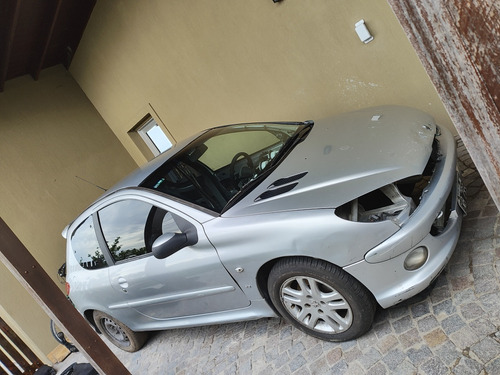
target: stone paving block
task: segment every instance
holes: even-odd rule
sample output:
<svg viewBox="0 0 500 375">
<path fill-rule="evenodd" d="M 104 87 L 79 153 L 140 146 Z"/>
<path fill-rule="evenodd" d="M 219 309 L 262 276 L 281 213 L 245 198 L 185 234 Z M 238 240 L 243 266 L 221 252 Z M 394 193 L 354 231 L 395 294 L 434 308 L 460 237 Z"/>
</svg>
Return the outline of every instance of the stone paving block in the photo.
<svg viewBox="0 0 500 375">
<path fill-rule="evenodd" d="M 397 320 L 392 322 L 393 329 L 396 334 L 400 334 L 407 331 L 413 327 L 413 321 L 409 315 L 407 315 Z"/>
<path fill-rule="evenodd" d="M 477 295 L 478 294 L 485 294 L 498 293 L 499 291 L 499 287 L 498 285 L 493 283 L 489 280 L 482 279 L 480 280 L 475 281 L 474 285 L 474 289 Z"/>
<path fill-rule="evenodd" d="M 433 354 L 429 347 L 424 345 L 418 348 L 411 348 L 406 352 L 407 356 L 407 357 L 413 365 L 418 367 L 421 364 L 426 361 L 431 357 L 433 356 Z"/>
<path fill-rule="evenodd" d="M 423 341 L 422 336 L 421 338 L 418 331 L 415 327 L 398 336 L 400 337 L 399 338 L 399 342 L 400 342 L 403 349 L 406 349 L 415 345 Z"/>
<path fill-rule="evenodd" d="M 389 372 L 387 368 L 385 367 L 383 363 L 379 362 L 371 368 L 366 372 L 366 375 L 382 375 L 389 374 Z"/>
<path fill-rule="evenodd" d="M 490 321 L 489 319 L 485 318 L 479 318 L 469 323 L 469 326 L 473 331 L 475 333 L 480 337 L 488 336 L 489 335 L 494 334 L 497 330 L 497 326 Z"/>
<path fill-rule="evenodd" d="M 408 307 L 405 303 L 401 303 L 401 304 L 395 306 L 388 310 L 389 314 L 392 319 L 398 319 L 407 315 L 408 315 Z"/>
<path fill-rule="evenodd" d="M 382 360 L 391 371 L 395 370 L 399 365 L 399 364 L 403 362 L 406 357 L 406 355 L 399 349 L 397 348 L 392 350 L 384 356 Z"/>
<path fill-rule="evenodd" d="M 439 323 L 437 319 L 434 315 L 429 315 L 422 318 L 417 321 L 417 324 L 419 331 L 424 333 L 429 331 L 439 326 Z"/>
<path fill-rule="evenodd" d="M 411 314 L 414 319 L 421 317 L 429 313 L 430 313 L 430 311 L 429 302 L 426 300 L 411 306 L 410 311 L 411 309 Z"/>
<path fill-rule="evenodd" d="M 413 375 L 417 373 L 417 371 L 414 365 L 407 360 L 405 360 L 395 369 L 394 373 L 400 375 Z"/>
<path fill-rule="evenodd" d="M 496 358 L 496 359 L 487 364 L 485 368 L 487 374 L 500 374 L 500 358 Z"/>
<path fill-rule="evenodd" d="M 490 337 L 486 337 L 478 343 L 474 345 L 469 350 L 474 353 L 481 361 L 481 362 L 486 363 L 500 356 L 500 343 Z"/>
<path fill-rule="evenodd" d="M 450 340 L 459 348 L 464 349 L 469 347 L 473 345 L 478 342 L 480 338 L 470 327 L 466 326 L 458 331 L 453 333 L 449 336 Z"/>
<path fill-rule="evenodd" d="M 342 355 L 343 360 L 347 362 L 348 364 L 358 360 L 363 354 L 362 353 L 359 349 L 358 347 L 353 347 L 353 348 L 346 352 L 345 350 L 343 353 L 343 357 Z"/>
<path fill-rule="evenodd" d="M 433 306 L 433 313 L 436 317 L 438 320 L 442 320 L 447 317 L 455 313 L 457 311 L 456 310 L 450 295 L 450 298 L 449 298 L 438 303 Z"/>
<path fill-rule="evenodd" d="M 481 303 L 483 308 L 488 312 L 493 311 L 498 311 L 500 306 L 500 295 L 497 293 L 488 293 L 486 294 L 480 295 L 478 299 Z"/>
<path fill-rule="evenodd" d="M 343 353 L 341 349 L 339 348 L 334 348 L 327 352 L 326 355 L 326 360 L 330 367 L 332 367 L 341 360 Z"/>
<path fill-rule="evenodd" d="M 474 374 L 480 374 L 480 373 L 483 368 L 483 366 L 478 362 L 473 359 L 465 357 L 461 357 L 457 365 L 453 367 L 453 373 L 459 375 L 457 374 L 462 374 L 464 375 L 469 374 L 473 375 Z"/>
<path fill-rule="evenodd" d="M 481 316 L 485 314 L 485 312 L 477 302 L 472 302 L 463 305 L 459 308 L 461 315 L 467 320 L 474 320 Z"/>
<path fill-rule="evenodd" d="M 424 339 L 430 348 L 435 347 L 442 344 L 443 343 L 447 340 L 447 337 L 445 333 L 441 328 L 438 328 L 423 336 L 425 337 L 424 338 Z"/>
<path fill-rule="evenodd" d="M 338 343 L 338 344 L 343 351 L 347 351 L 351 348 L 357 346 L 357 341 L 355 340 L 349 340 L 351 341 L 347 341 Z"/>
<path fill-rule="evenodd" d="M 298 343 L 294 344 L 289 348 L 288 353 L 291 358 L 293 358 L 305 351 L 305 347 L 303 343 L 301 342 L 296 342 Z"/>
<path fill-rule="evenodd" d="M 368 369 L 374 365 L 376 363 L 382 358 L 382 356 L 380 352 L 374 348 L 371 348 L 363 352 L 363 354 L 359 360 L 359 362 L 363 367 L 364 369 Z"/>
<path fill-rule="evenodd" d="M 444 319 L 441 323 L 441 325 L 446 334 L 448 335 L 459 330 L 460 329 L 465 326 L 464 322 L 458 314 L 454 314 L 454 315 L 448 317 Z"/>
<path fill-rule="evenodd" d="M 447 301 L 449 305 L 450 304 L 451 292 L 449 286 L 445 286 L 437 288 L 434 288 L 431 295 L 431 299 L 433 306 L 434 310 L 437 308 L 434 306 L 439 306 Z M 436 314 L 436 311 L 433 312 Z"/>
<path fill-rule="evenodd" d="M 420 368 L 423 374 L 430 375 L 441 375 L 450 373 L 450 370 L 448 368 L 439 358 L 433 357 L 421 365 Z"/>
<path fill-rule="evenodd" d="M 308 363 L 309 369 L 313 375 L 321 375 L 329 373 L 330 369 L 330 367 L 327 362 L 325 357 L 323 356 L 314 362 L 310 362 Z"/>
<path fill-rule="evenodd" d="M 399 344 L 399 342 L 396 335 L 391 335 L 390 336 L 386 336 L 378 341 L 377 346 L 380 350 L 382 354 L 386 354 L 387 353 L 392 349 Z"/>
<path fill-rule="evenodd" d="M 332 366 L 331 365 L 330 372 L 332 374 L 341 374 L 345 373 L 348 369 L 348 366 L 346 362 L 342 360 L 340 360 Z"/>
<path fill-rule="evenodd" d="M 384 321 L 373 326 L 372 329 L 375 334 L 376 335 L 378 340 L 382 339 L 384 337 L 393 333 L 393 330 L 391 325 L 389 321 L 387 320 Z"/>
<path fill-rule="evenodd" d="M 378 341 L 378 339 L 374 331 L 372 330 L 371 330 L 356 340 L 357 341 L 357 345 L 360 350 L 363 351 L 367 348 L 371 348 L 371 347 L 375 346 Z"/>
<path fill-rule="evenodd" d="M 322 355 L 322 348 L 321 344 L 316 341 L 316 345 L 308 349 L 304 352 L 302 354 L 307 361 L 308 363 L 312 362 Z"/>
</svg>

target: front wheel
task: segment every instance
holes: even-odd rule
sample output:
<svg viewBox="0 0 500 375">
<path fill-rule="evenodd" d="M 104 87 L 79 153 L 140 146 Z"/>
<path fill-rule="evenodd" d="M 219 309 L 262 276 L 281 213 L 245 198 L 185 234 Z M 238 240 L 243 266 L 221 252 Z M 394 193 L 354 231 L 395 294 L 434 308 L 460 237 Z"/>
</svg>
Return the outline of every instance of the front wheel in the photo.
<svg viewBox="0 0 500 375">
<path fill-rule="evenodd" d="M 135 332 L 118 320 L 101 311 L 93 311 L 93 317 L 97 327 L 114 345 L 123 350 L 129 352 L 134 352 L 140 349 L 144 345 L 149 335 L 145 332 Z"/>
<path fill-rule="evenodd" d="M 326 341 L 343 341 L 357 338 L 369 330 L 372 324 L 376 308 L 375 300 L 368 290 L 354 278 L 341 269 L 329 263 L 319 260 L 307 258 L 290 258 L 282 260 L 275 264 L 269 275 L 268 284 L 268 291 L 272 302 L 281 315 L 299 329 L 310 335 Z"/>
</svg>

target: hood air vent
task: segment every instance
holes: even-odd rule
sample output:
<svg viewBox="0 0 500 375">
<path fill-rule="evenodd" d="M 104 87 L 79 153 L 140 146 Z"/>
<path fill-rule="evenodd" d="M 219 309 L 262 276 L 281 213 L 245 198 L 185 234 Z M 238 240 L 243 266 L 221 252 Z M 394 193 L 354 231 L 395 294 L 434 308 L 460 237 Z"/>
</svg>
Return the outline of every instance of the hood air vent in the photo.
<svg viewBox="0 0 500 375">
<path fill-rule="evenodd" d="M 298 185 L 297 181 L 304 177 L 308 172 L 304 172 L 291 176 L 279 179 L 270 184 L 265 192 L 263 193 L 254 200 L 256 202 L 261 200 L 266 199 L 280 195 L 290 191 Z"/>
</svg>

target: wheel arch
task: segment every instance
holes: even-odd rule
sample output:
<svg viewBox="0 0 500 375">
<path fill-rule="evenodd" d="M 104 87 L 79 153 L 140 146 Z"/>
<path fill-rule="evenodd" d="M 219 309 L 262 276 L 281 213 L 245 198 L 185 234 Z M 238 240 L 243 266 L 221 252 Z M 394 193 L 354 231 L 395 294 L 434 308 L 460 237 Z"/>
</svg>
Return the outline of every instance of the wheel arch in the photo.
<svg viewBox="0 0 500 375">
<path fill-rule="evenodd" d="M 285 256 L 272 259 L 267 262 L 260 267 L 257 273 L 256 280 L 258 289 L 260 293 L 264 298 L 268 304 L 278 316 L 282 316 L 275 307 L 271 300 L 268 289 L 268 283 L 269 275 L 271 271 L 275 264 L 282 260 L 287 259 L 317 259 L 317 258 L 299 255 L 295 256 Z"/>
<path fill-rule="evenodd" d="M 102 334 L 101 333 L 97 326 L 93 317 L 93 314 L 94 310 L 90 309 L 91 310 L 87 310 L 84 312 L 84 316 L 91 326 L 95 329 L 98 334 Z"/>
<path fill-rule="evenodd" d="M 268 287 L 268 281 L 270 272 L 274 265 L 280 261 L 285 259 L 306 260 L 317 260 L 328 263 L 343 270 L 343 268 L 335 264 L 324 259 L 301 255 L 297 255 L 295 256 L 286 256 L 272 259 L 267 262 L 260 267 L 257 273 L 256 280 L 258 289 L 261 295 L 265 298 L 266 302 L 270 305 L 278 316 L 280 316 L 279 312 L 276 309 L 270 298 Z M 379 305 L 375 297 L 369 288 L 365 286 L 355 277 L 344 270 L 348 274 L 362 285 L 363 285 L 367 292 L 371 294 L 374 300 Z"/>
</svg>

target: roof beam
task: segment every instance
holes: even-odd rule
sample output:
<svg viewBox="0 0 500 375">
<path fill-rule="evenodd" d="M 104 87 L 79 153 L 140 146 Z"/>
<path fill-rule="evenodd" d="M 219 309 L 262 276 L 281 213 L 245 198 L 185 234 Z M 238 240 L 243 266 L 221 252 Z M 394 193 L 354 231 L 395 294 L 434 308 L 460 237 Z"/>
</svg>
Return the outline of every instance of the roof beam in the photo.
<svg viewBox="0 0 500 375">
<path fill-rule="evenodd" d="M 21 0 L 9 0 L 2 3 L 3 10 L 1 9 L 3 14 L 0 21 L 1 21 L 5 28 L 1 34 L 0 32 L 0 50 L 4 51 L 0 57 L 0 92 L 4 91 L 5 82 L 7 78 L 9 63 L 12 51 L 15 32 L 18 23 L 20 11 L 20 6 Z"/>
<path fill-rule="evenodd" d="M 37 55 L 34 56 L 34 60 L 33 69 L 31 73 L 32 76 L 35 81 L 39 79 L 40 74 L 44 66 L 45 61 L 49 47 L 51 43 L 54 32 L 55 26 L 59 16 L 62 3 L 62 0 L 57 0 L 57 3 L 53 11 L 50 15 L 50 24 L 47 29 L 45 39 Z"/>
</svg>

